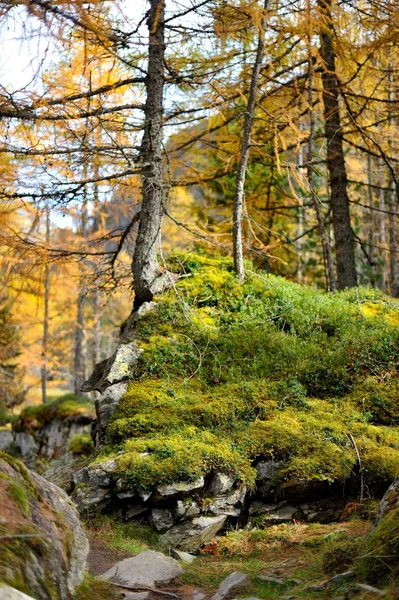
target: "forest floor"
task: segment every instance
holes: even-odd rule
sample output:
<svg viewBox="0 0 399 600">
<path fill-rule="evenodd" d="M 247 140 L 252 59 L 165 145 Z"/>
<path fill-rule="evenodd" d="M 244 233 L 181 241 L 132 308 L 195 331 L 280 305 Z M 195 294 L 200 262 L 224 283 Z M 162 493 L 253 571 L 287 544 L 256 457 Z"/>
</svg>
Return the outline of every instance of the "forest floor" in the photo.
<svg viewBox="0 0 399 600">
<path fill-rule="evenodd" d="M 240 598 L 255 598 L 275 600 L 285 598 L 309 600 L 319 598 L 326 599 L 344 597 L 340 590 L 317 592 L 308 591 L 307 587 L 351 568 L 350 559 L 343 550 L 370 530 L 370 521 L 355 519 L 351 521 L 327 524 L 312 524 L 296 523 L 273 526 L 269 530 L 233 531 L 206 547 L 205 553 L 198 556 L 191 565 L 183 564 L 184 574 L 174 584 L 161 589 L 174 593 L 180 600 L 192 600 L 194 590 L 203 591 L 208 600 L 216 591 L 222 580 L 233 571 L 243 572 L 249 575 L 251 583 L 234 596 Z M 87 528 L 91 544 L 88 566 L 90 575 L 87 586 L 76 595 L 76 600 L 116 600 L 123 591 L 95 579 L 97 575 L 103 573 L 120 560 L 149 548 L 160 550 L 155 541 L 147 535 L 143 526 L 117 524 L 106 518 L 92 524 Z M 399 598 L 399 591 L 391 590 L 385 598 Z M 357 600 L 374 597 L 365 593 L 355 595 Z M 165 596 L 151 594 L 150 600 L 165 600 Z M 276 581 L 263 581 L 257 578 L 261 575 L 276 579 Z M 135 528 L 137 536 L 133 538 Z"/>
</svg>

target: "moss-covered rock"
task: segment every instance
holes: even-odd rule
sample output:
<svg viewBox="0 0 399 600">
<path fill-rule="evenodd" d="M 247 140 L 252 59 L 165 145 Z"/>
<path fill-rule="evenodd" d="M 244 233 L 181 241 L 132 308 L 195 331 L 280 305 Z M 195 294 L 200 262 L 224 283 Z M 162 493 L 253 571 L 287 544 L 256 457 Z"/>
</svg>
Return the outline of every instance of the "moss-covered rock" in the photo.
<svg viewBox="0 0 399 600">
<path fill-rule="evenodd" d="M 29 406 L 23 409 L 13 423 L 13 437 L 11 445 L 5 451 L 32 461 L 37 457 L 48 459 L 58 459 L 68 453 L 70 440 L 77 435 L 88 435 L 91 424 L 95 417 L 94 403 L 88 399 L 76 396 L 72 394 L 67 394 L 54 401 L 35 406 Z"/>
<path fill-rule="evenodd" d="M 361 289 L 335 293 L 325 293 L 256 271 L 249 264 L 247 280 L 242 285 L 236 278 L 230 259 L 190 254 L 171 261 L 170 268 L 186 275 L 157 300 L 157 309 L 148 312 L 135 322 L 136 342 L 143 352 L 130 371 L 130 383 L 122 399 L 118 399 L 106 430 L 106 443 L 96 461 L 114 458 L 117 465 L 111 477 L 115 490 L 127 497 L 145 490 L 149 493 L 157 486 L 178 481 L 193 481 L 203 476 L 208 482 L 215 471 L 230 476 L 237 486 L 244 484 L 254 489 L 256 477 L 255 465 L 258 460 L 274 460 L 277 464 L 270 487 L 276 494 L 303 481 L 323 482 L 327 485 L 346 481 L 359 467 L 353 439 L 360 454 L 367 485 L 376 490 L 399 474 L 399 446 L 397 369 L 399 362 L 398 302 L 375 290 Z M 355 495 L 358 489 L 347 485 Z"/>
<path fill-rule="evenodd" d="M 64 492 L 35 473 L 27 469 L 21 462 L 14 459 L 4 453 L 0 453 L 0 502 L 1 508 L 0 531 L 0 581 L 28 594 L 32 594 L 38 600 L 68 600 L 76 587 L 82 581 L 88 552 L 88 541 L 81 527 L 76 510 L 69 498 Z"/>
</svg>

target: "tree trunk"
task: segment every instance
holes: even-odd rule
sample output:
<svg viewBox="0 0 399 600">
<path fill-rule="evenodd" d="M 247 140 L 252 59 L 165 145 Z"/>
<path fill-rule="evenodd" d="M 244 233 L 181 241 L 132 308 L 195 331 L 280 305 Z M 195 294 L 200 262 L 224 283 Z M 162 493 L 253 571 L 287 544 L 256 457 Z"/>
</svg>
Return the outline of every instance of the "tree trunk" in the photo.
<svg viewBox="0 0 399 600">
<path fill-rule="evenodd" d="M 243 250 L 242 237 L 242 225 L 244 206 L 244 193 L 246 172 L 249 155 L 251 134 L 254 116 L 258 79 L 264 54 L 264 38 L 266 23 L 266 17 L 264 13 L 259 32 L 256 57 L 252 72 L 248 100 L 247 109 L 245 115 L 244 129 L 239 163 L 237 171 L 235 189 L 233 212 L 233 247 L 234 267 L 240 281 L 244 280 L 245 276 Z M 267 11 L 269 0 L 264 0 L 264 11 Z"/>
<path fill-rule="evenodd" d="M 354 239 L 350 221 L 349 200 L 347 189 L 347 175 L 343 149 L 343 139 L 339 107 L 339 84 L 336 72 L 335 59 L 335 53 L 333 41 L 334 32 L 331 19 L 331 0 L 317 0 L 323 22 L 321 27 L 320 38 L 321 45 L 320 54 L 324 63 L 322 75 L 325 128 L 325 136 L 327 144 L 327 164 L 331 194 L 331 205 L 333 226 L 335 241 L 338 289 L 357 286 L 357 276 L 355 264 Z"/>
<path fill-rule="evenodd" d="M 398 260 L 399 256 L 398 245 L 398 233 L 397 229 L 398 209 L 397 211 L 399 194 L 398 183 L 392 185 L 392 192 L 390 195 L 391 202 L 390 203 L 390 211 L 391 213 L 389 223 L 389 239 L 390 263 L 391 295 L 397 299 L 399 296 L 399 264 Z"/>
<path fill-rule="evenodd" d="M 325 227 L 325 222 L 321 202 L 319 198 L 314 184 L 313 159 L 313 147 L 315 127 L 313 104 L 313 67 L 312 44 L 312 30 L 310 29 L 308 33 L 307 43 L 308 61 L 308 96 L 309 118 L 309 134 L 307 148 L 307 178 L 312 201 L 316 214 L 319 233 L 322 244 L 322 249 L 324 269 L 327 287 L 327 291 L 334 291 L 336 287 L 333 256 L 330 240 Z M 312 21 L 310 0 L 307 3 L 307 15 L 310 28 Z"/>
<path fill-rule="evenodd" d="M 77 396 L 80 394 L 81 387 L 85 380 L 85 361 L 84 350 L 85 328 L 84 303 L 85 293 L 80 284 L 80 287 L 77 305 L 77 316 L 75 330 L 74 368 L 74 392 Z"/>
<path fill-rule="evenodd" d="M 47 257 L 44 276 L 44 305 L 43 326 L 42 349 L 41 357 L 42 361 L 41 378 L 42 401 L 44 404 L 47 400 L 47 392 L 48 360 L 49 323 L 49 305 L 50 283 L 50 270 Z M 49 248 L 50 238 L 50 215 L 48 207 L 46 210 L 46 230 L 45 237 L 46 247 Z"/>
<path fill-rule="evenodd" d="M 144 132 L 140 152 L 143 169 L 142 178 L 142 201 L 139 226 L 132 265 L 135 297 L 134 305 L 136 309 L 144 302 L 152 300 L 154 294 L 159 293 L 166 287 L 165 275 L 161 273 L 158 261 L 162 222 L 164 213 L 163 192 L 162 142 L 163 136 L 162 124 L 163 114 L 165 31 L 164 20 L 165 0 L 150 0 L 150 7 L 147 23 L 149 35 L 148 67 L 146 81 L 146 95 Z"/>
</svg>

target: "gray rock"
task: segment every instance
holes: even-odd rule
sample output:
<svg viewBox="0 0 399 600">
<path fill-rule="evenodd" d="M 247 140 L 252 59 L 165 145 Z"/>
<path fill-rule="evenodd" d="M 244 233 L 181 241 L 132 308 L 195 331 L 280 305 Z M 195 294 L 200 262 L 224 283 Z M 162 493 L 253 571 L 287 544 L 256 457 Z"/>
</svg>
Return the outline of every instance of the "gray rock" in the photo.
<svg viewBox="0 0 399 600">
<path fill-rule="evenodd" d="M 386 592 L 385 591 L 367 584 L 360 583 L 356 583 L 352 585 L 351 586 L 351 591 L 362 592 L 364 592 L 371 596 L 380 597 L 385 596 Z"/>
<path fill-rule="evenodd" d="M 222 495 L 231 490 L 234 484 L 234 479 L 226 474 L 220 473 L 216 473 L 212 479 L 209 487 L 208 492 L 211 496 L 218 496 Z"/>
<path fill-rule="evenodd" d="M 89 512 L 93 510 L 97 511 L 98 509 L 103 508 L 111 501 L 111 493 L 108 489 L 100 488 L 95 489 L 86 487 L 84 488 L 75 489 L 74 496 L 74 500 L 80 512 Z"/>
<path fill-rule="evenodd" d="M 5 585 L 4 586 L 0 584 L 0 600 L 34 600 L 32 597 L 25 594 L 16 589 L 9 586 Z"/>
<path fill-rule="evenodd" d="M 98 578 L 128 586 L 139 586 L 154 587 L 168 584 L 177 577 L 183 574 L 183 569 L 177 561 L 159 552 L 148 550 L 134 557 L 125 559 L 119 562 Z"/>
<path fill-rule="evenodd" d="M 236 591 L 241 589 L 250 583 L 250 580 L 247 574 L 242 573 L 238 572 L 234 572 L 224 579 L 220 585 L 216 594 L 212 596 L 211 600 L 223 600 Z"/>
<path fill-rule="evenodd" d="M 32 529 L 32 534 L 40 536 L 40 543 L 32 544 L 27 541 L 23 559 L 19 555 L 14 562 L 12 551 L 7 557 L 7 565 L 0 559 L 0 580 L 11 584 L 14 578 L 12 574 L 16 567 L 19 572 L 14 576 L 25 585 L 37 600 L 46 600 L 53 597 L 62 600 L 68 600 L 83 579 L 89 547 L 88 540 L 80 524 L 77 511 L 67 494 L 59 488 L 34 472 L 29 471 L 20 461 L 8 462 L 6 456 L 0 459 L 0 471 L 11 481 L 24 488 L 29 500 L 29 519 Z M 18 533 L 26 528 L 26 515 L 22 507 L 16 506 L 12 521 L 9 525 L 8 534 Z M 0 492 L 0 505 L 4 494 L 6 503 L 8 491 L 5 487 Z"/>
<path fill-rule="evenodd" d="M 52 483 L 56 485 L 65 491 L 70 494 L 73 490 L 73 484 L 72 477 L 74 468 L 72 463 L 67 465 L 63 465 L 55 466 L 49 469 L 42 474 L 43 477 Z"/>
<path fill-rule="evenodd" d="M 267 461 L 262 461 L 258 462 L 255 466 L 257 473 L 257 481 L 262 482 L 272 480 L 276 472 L 282 463 L 281 462 L 277 462 L 273 460 L 269 460 Z"/>
<path fill-rule="evenodd" d="M 19 451 L 22 457 L 25 458 L 30 456 L 35 455 L 39 452 L 39 446 L 32 435 L 26 432 L 18 432 L 14 434 L 14 445 Z"/>
<path fill-rule="evenodd" d="M 384 495 L 378 506 L 376 518 L 376 524 L 379 524 L 382 519 L 392 510 L 399 507 L 399 477 L 397 477 L 388 489 Z"/>
<path fill-rule="evenodd" d="M 125 592 L 124 595 L 124 600 L 148 600 L 150 593 L 151 592 L 145 591 L 142 592 Z"/>
<path fill-rule="evenodd" d="M 306 591 L 311 591 L 318 592 L 323 591 L 328 589 L 333 590 L 338 588 L 344 585 L 348 585 L 356 579 L 356 573 L 352 571 L 349 571 L 336 575 L 329 579 L 323 581 L 316 585 L 306 587 Z"/>
<path fill-rule="evenodd" d="M 222 529 L 226 519 L 226 514 L 221 516 L 209 517 L 201 516 L 175 525 L 160 537 L 160 542 L 165 549 L 176 548 L 188 552 L 195 552 L 204 545 L 210 542 L 217 533 Z"/>
<path fill-rule="evenodd" d="M 124 516 L 126 520 L 134 519 L 136 517 L 142 514 L 148 510 L 148 507 L 145 506 L 141 504 L 132 504 L 134 505 L 129 505 L 128 509 L 125 511 Z"/>
<path fill-rule="evenodd" d="M 282 579 L 278 577 L 268 576 L 264 575 L 261 575 L 257 576 L 257 579 L 262 582 L 271 583 L 278 585 L 284 585 L 285 581 Z"/>
<path fill-rule="evenodd" d="M 200 590 L 196 589 L 195 588 L 192 592 L 192 599 L 195 600 L 203 600 L 206 598 L 206 594 Z"/>
<path fill-rule="evenodd" d="M 278 524 L 279 523 L 286 522 L 292 520 L 293 516 L 298 510 L 296 507 L 283 505 L 272 505 L 264 504 L 260 502 L 253 502 L 249 508 L 249 515 L 264 515 L 264 520 L 270 524 L 274 523 Z"/>
<path fill-rule="evenodd" d="M 117 408 L 128 387 L 128 383 L 127 381 L 116 383 L 106 388 L 100 396 L 96 400 L 97 425 L 96 426 L 96 438 L 97 446 L 101 445 L 104 442 L 106 429 L 111 417 Z"/>
<path fill-rule="evenodd" d="M 13 433 L 11 430 L 5 429 L 0 429 L 0 451 L 7 451 L 12 448 L 14 442 L 14 438 Z"/>
<path fill-rule="evenodd" d="M 200 508 L 197 502 L 189 500 L 178 500 L 174 511 L 176 518 L 180 519 L 192 517 L 196 516 L 200 514 Z"/>
<path fill-rule="evenodd" d="M 259 598 L 255 597 L 246 597 L 248 598 L 240 599 L 232 599 L 235 600 L 260 600 Z"/>
<path fill-rule="evenodd" d="M 132 367 L 136 364 L 143 351 L 137 344 L 135 341 L 128 343 L 119 345 L 115 353 L 110 367 L 108 373 L 105 377 L 106 382 L 111 385 L 127 380 L 131 372 Z"/>
<path fill-rule="evenodd" d="M 161 485 L 156 488 L 157 492 L 163 497 L 167 497 L 183 493 L 189 493 L 198 490 L 202 489 L 204 485 L 204 478 L 201 476 L 200 478 L 192 482 L 178 482 L 171 484 Z"/>
<path fill-rule="evenodd" d="M 180 550 L 174 549 L 172 549 L 171 553 L 173 557 L 186 563 L 189 564 L 193 563 L 196 558 L 197 557 L 191 554 Z"/>
<path fill-rule="evenodd" d="M 214 498 L 212 503 L 207 506 L 206 510 L 216 515 L 220 515 L 223 514 L 233 516 L 239 516 L 243 505 L 246 493 L 246 486 L 241 487 L 236 489 L 225 495 Z"/>
<path fill-rule="evenodd" d="M 174 519 L 172 514 L 170 510 L 164 509 L 159 509 L 155 508 L 151 510 L 150 519 L 151 523 L 159 532 L 163 533 L 170 529 L 174 523 Z"/>
</svg>

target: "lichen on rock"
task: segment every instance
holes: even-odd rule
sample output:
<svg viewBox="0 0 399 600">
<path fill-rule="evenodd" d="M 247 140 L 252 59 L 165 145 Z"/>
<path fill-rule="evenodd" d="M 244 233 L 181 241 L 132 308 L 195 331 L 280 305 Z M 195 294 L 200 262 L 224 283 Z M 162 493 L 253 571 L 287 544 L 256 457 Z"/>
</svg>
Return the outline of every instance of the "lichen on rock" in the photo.
<svg viewBox="0 0 399 600">
<path fill-rule="evenodd" d="M 2 507 L 0 525 L 0 534 L 2 538 L 0 549 L 0 580 L 22 592 L 33 595 L 36 600 L 68 600 L 76 587 L 80 584 L 83 578 L 89 547 L 87 538 L 80 524 L 76 509 L 66 493 L 27 468 L 23 464 L 4 453 L 0 453 L 0 503 Z"/>
</svg>

